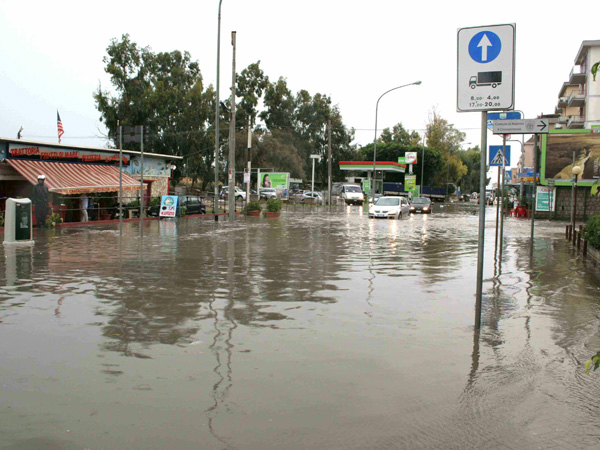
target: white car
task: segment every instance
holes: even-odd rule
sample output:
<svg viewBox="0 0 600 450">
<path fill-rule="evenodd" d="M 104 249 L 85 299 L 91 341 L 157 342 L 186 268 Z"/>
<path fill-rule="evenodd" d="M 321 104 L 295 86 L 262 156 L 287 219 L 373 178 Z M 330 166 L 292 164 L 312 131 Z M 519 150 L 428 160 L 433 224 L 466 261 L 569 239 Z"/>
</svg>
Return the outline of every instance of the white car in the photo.
<svg viewBox="0 0 600 450">
<path fill-rule="evenodd" d="M 383 196 L 376 199 L 375 204 L 370 207 L 368 215 L 369 218 L 375 218 L 398 219 L 409 216 L 409 208 L 410 208 L 407 198 L 396 196 Z"/>
<path fill-rule="evenodd" d="M 246 192 L 240 188 L 236 186 L 235 189 L 235 198 L 238 199 L 245 200 L 246 198 Z M 222 198 L 227 198 L 228 196 L 228 186 L 227 186 L 222 189 L 220 196 Z"/>
<path fill-rule="evenodd" d="M 305 202 L 303 201 L 312 200 L 314 204 L 315 203 L 322 204 L 323 202 L 323 196 L 318 192 L 304 191 L 300 197 L 300 201 Z"/>
<path fill-rule="evenodd" d="M 264 199 L 267 200 L 270 198 L 277 198 L 277 193 L 276 189 L 272 188 L 260 188 L 259 191 L 260 199 Z"/>
</svg>

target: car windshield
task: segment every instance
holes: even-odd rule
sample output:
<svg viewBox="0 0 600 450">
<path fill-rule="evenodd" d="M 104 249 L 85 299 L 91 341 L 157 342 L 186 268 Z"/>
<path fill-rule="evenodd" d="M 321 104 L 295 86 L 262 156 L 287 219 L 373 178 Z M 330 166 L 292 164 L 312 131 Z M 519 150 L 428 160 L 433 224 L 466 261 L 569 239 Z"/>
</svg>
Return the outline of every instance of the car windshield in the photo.
<svg viewBox="0 0 600 450">
<path fill-rule="evenodd" d="M 401 203 L 399 198 L 390 198 L 382 197 L 378 199 L 377 200 L 375 204 L 375 205 L 380 206 L 397 206 Z"/>
<path fill-rule="evenodd" d="M 356 186 L 347 186 L 346 189 L 347 192 L 356 192 L 360 193 L 361 191 L 360 187 Z"/>
<path fill-rule="evenodd" d="M 412 204 L 429 204 L 430 202 L 431 201 L 427 198 L 417 197 L 412 200 Z"/>
</svg>

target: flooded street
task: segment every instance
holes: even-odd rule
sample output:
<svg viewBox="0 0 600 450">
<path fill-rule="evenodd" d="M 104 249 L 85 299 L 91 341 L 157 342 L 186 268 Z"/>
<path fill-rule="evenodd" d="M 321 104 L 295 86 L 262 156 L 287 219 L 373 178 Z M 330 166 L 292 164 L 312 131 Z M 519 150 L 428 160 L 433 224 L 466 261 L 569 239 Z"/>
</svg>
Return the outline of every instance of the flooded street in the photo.
<svg viewBox="0 0 600 450">
<path fill-rule="evenodd" d="M 0 247 L 4 267 L 0 271 L 0 448 L 5 449 L 429 449 L 575 449 L 600 447 L 600 372 L 584 375 L 583 362 L 600 349 L 600 270 L 578 258 L 564 238 L 564 224 L 536 221 L 535 250 L 530 260 L 528 220 L 506 218 L 502 264 L 494 263 L 495 208 L 487 208 L 483 324 L 479 337 L 473 329 L 477 263 L 477 204 L 438 206 L 430 216 L 416 216 L 397 221 L 369 220 L 358 206 L 331 212 L 285 211 L 278 220 L 239 217 L 235 223 L 215 222 L 211 218 L 152 221 L 144 224 L 142 246 L 138 223 L 125 223 L 121 240 L 118 226 L 65 228 L 36 234 L 34 248 Z"/>
</svg>

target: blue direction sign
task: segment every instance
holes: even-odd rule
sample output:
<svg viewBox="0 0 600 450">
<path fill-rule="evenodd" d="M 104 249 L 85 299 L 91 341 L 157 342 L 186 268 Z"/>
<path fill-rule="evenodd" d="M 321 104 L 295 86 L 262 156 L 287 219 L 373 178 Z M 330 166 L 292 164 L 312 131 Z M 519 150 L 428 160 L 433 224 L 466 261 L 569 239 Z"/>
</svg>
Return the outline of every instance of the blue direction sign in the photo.
<svg viewBox="0 0 600 450">
<path fill-rule="evenodd" d="M 489 166 L 502 166 L 502 155 L 503 145 L 490 145 L 489 148 Z M 510 147 L 508 144 L 506 147 L 506 153 L 504 165 L 506 166 L 510 166 Z"/>
<path fill-rule="evenodd" d="M 485 30 L 474 35 L 469 42 L 468 51 L 470 56 L 475 62 L 484 64 L 489 63 L 495 60 L 501 52 L 502 46 L 501 40 L 497 34 L 489 30 Z"/>
<path fill-rule="evenodd" d="M 489 112 L 487 115 L 487 128 L 491 130 L 493 129 L 493 121 L 500 120 L 519 120 L 523 117 L 520 111 L 509 111 L 507 112 Z"/>
</svg>

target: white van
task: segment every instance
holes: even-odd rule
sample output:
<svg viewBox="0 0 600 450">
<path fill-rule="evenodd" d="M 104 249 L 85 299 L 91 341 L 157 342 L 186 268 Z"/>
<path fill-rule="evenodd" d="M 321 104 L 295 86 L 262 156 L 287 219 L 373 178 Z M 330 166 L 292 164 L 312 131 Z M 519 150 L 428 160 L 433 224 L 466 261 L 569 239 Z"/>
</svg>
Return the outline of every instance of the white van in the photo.
<svg viewBox="0 0 600 450">
<path fill-rule="evenodd" d="M 361 205 L 363 204 L 364 196 L 363 192 L 360 186 L 354 185 L 343 185 L 341 191 L 341 197 L 347 205 L 354 204 Z"/>
</svg>

